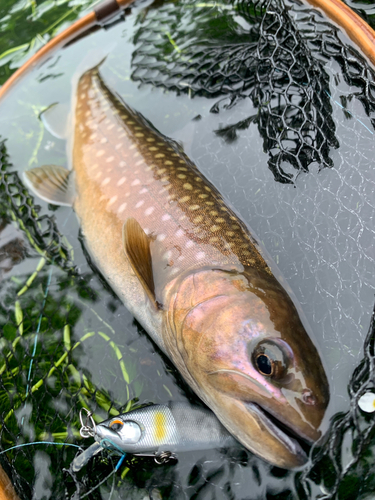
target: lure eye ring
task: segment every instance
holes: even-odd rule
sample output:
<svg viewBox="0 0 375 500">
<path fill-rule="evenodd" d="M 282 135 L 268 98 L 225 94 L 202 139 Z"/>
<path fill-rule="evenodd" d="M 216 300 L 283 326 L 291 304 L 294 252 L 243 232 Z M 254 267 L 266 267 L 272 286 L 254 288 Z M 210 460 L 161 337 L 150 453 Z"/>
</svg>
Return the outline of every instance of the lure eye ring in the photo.
<svg viewBox="0 0 375 500">
<path fill-rule="evenodd" d="M 275 369 L 274 363 L 270 358 L 268 355 L 263 352 L 259 353 L 258 353 L 255 360 L 258 371 L 263 375 L 267 377 L 271 377 L 274 375 Z M 270 368 L 270 372 L 263 371 L 261 366 L 260 365 L 264 364 L 264 360 L 260 359 L 265 357 L 268 362 Z"/>
<path fill-rule="evenodd" d="M 117 418 L 114 418 L 109 425 L 109 428 L 117 432 L 124 426 L 124 422 L 121 420 Z M 116 425 L 120 425 L 120 427 L 114 428 L 112 428 Z"/>
</svg>

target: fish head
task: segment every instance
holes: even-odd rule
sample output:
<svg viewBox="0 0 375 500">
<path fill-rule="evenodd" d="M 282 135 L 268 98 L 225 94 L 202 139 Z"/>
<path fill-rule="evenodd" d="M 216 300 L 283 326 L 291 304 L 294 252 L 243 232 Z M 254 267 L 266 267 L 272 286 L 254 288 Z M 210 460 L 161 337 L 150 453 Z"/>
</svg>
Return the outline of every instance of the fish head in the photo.
<svg viewBox="0 0 375 500">
<path fill-rule="evenodd" d="M 319 430 L 329 399 L 329 388 L 323 365 L 317 350 L 304 327 L 294 304 L 284 289 L 272 275 L 251 270 L 239 273 L 211 269 L 197 272 L 187 278 L 180 284 L 169 309 L 169 328 L 174 329 L 175 343 L 178 354 L 174 360 L 198 394 L 213 411 L 222 423 L 246 448 L 275 465 L 285 468 L 293 468 L 303 465 L 308 459 L 296 436 L 311 444 L 321 436 Z"/>
</svg>

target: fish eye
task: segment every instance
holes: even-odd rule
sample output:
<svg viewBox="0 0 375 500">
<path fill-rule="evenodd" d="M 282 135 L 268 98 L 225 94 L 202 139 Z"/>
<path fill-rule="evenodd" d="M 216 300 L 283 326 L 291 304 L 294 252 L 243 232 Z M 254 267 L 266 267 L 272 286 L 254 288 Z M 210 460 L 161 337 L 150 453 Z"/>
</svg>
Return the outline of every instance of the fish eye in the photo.
<svg viewBox="0 0 375 500">
<path fill-rule="evenodd" d="M 267 376 L 271 376 L 274 370 L 274 365 L 270 358 L 267 355 L 263 354 L 258 354 L 256 358 L 256 365 L 260 373 Z"/>
<path fill-rule="evenodd" d="M 285 376 L 288 365 L 288 356 L 282 346 L 275 342 L 268 340 L 259 343 L 254 350 L 252 358 L 254 367 L 256 368 L 258 372 L 264 376 L 279 379 Z"/>
<path fill-rule="evenodd" d="M 122 420 L 116 419 L 114 419 L 109 425 L 109 426 L 112 430 L 117 431 L 121 430 L 124 424 Z"/>
</svg>

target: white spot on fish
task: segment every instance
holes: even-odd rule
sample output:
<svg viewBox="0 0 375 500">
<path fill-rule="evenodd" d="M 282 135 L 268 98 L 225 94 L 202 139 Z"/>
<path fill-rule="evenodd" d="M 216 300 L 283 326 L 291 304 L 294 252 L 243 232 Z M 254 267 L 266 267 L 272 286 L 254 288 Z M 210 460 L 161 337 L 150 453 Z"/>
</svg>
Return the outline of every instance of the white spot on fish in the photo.
<svg viewBox="0 0 375 500">
<path fill-rule="evenodd" d="M 179 229 L 175 234 L 176 237 L 180 237 L 184 235 L 184 231 L 181 229 Z"/>
<path fill-rule="evenodd" d="M 195 257 L 196 257 L 197 260 L 201 260 L 205 258 L 206 254 L 203 252 L 198 252 Z"/>
<path fill-rule="evenodd" d="M 183 261 L 185 258 L 185 256 L 184 255 L 180 255 L 177 260 L 179 261 Z"/>
<path fill-rule="evenodd" d="M 115 125 L 116 124 L 111 123 L 113 124 L 108 125 L 107 129 L 108 131 L 113 129 Z"/>
<path fill-rule="evenodd" d="M 125 176 L 123 177 L 117 182 L 117 186 L 120 186 L 126 181 L 126 177 Z"/>
<path fill-rule="evenodd" d="M 148 190 L 147 188 L 142 188 L 139 192 L 139 194 L 143 194 L 149 191 Z"/>
<path fill-rule="evenodd" d="M 122 161 L 120 161 L 119 166 L 121 167 L 125 167 L 126 166 L 126 162 Z"/>
<path fill-rule="evenodd" d="M 104 186 L 108 184 L 111 180 L 111 179 L 112 178 L 108 177 L 104 179 L 102 183 L 102 186 Z"/>
<path fill-rule="evenodd" d="M 139 208 L 144 204 L 144 200 L 140 200 L 135 206 L 135 208 Z"/>
<path fill-rule="evenodd" d="M 124 203 L 119 207 L 118 212 L 118 213 L 122 213 L 126 208 L 127 207 L 127 203 Z"/>
<path fill-rule="evenodd" d="M 95 176 L 95 177 L 93 178 L 98 179 L 102 176 L 102 171 L 99 171 Z"/>
<path fill-rule="evenodd" d="M 92 133 L 89 138 L 90 140 L 94 140 L 97 136 L 97 133 Z"/>
<path fill-rule="evenodd" d="M 131 150 L 136 148 L 138 146 L 136 145 L 138 144 L 134 143 L 130 146 L 129 147 L 130 151 Z"/>
<path fill-rule="evenodd" d="M 166 239 L 166 235 L 164 234 L 160 234 L 157 236 L 157 240 L 160 241 L 164 241 Z"/>
<path fill-rule="evenodd" d="M 107 143 L 108 141 L 106 137 L 103 137 L 100 141 L 101 144 Z"/>
<path fill-rule="evenodd" d="M 190 240 L 189 239 L 185 245 L 186 248 L 192 248 L 190 247 L 194 246 L 194 242 Z"/>
<path fill-rule="evenodd" d="M 171 216 L 168 214 L 164 214 L 161 219 L 163 221 L 167 221 L 171 219 Z"/>
<path fill-rule="evenodd" d="M 135 163 L 135 166 L 138 166 L 142 164 L 143 162 L 144 164 L 144 160 L 142 160 L 144 159 L 140 160 Z"/>
<path fill-rule="evenodd" d="M 106 161 L 108 163 L 113 161 L 114 160 L 114 156 L 111 156 L 107 158 Z"/>
<path fill-rule="evenodd" d="M 96 154 L 97 157 L 100 157 L 104 155 L 105 154 L 105 150 L 99 150 Z"/>
<path fill-rule="evenodd" d="M 150 215 L 154 212 L 155 208 L 153 207 L 149 207 L 149 208 L 144 211 L 146 212 L 144 212 L 146 216 Z"/>
<path fill-rule="evenodd" d="M 116 194 L 115 196 L 114 196 L 109 200 L 108 205 L 109 206 L 110 206 L 116 202 L 118 197 Z"/>
<path fill-rule="evenodd" d="M 122 145 L 122 143 L 118 143 L 115 147 L 116 150 L 120 149 Z"/>
<path fill-rule="evenodd" d="M 135 186 L 140 184 L 140 180 L 139 179 L 135 179 L 132 183 L 131 186 Z"/>
</svg>

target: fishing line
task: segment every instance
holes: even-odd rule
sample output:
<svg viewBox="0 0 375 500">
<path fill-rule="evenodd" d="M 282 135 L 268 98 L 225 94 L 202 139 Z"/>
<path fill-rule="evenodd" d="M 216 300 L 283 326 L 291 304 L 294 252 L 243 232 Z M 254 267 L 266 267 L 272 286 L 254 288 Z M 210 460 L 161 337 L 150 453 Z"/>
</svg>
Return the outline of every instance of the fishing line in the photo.
<svg viewBox="0 0 375 500">
<path fill-rule="evenodd" d="M 51 281 L 52 274 L 53 268 L 53 260 L 52 263 L 47 281 L 41 312 L 39 318 L 38 324 L 35 337 L 34 342 L 33 350 L 31 358 L 30 363 L 28 374 L 26 391 L 26 395 L 25 397 L 27 398 L 29 391 L 30 382 L 31 374 L 32 367 L 36 351 L 38 339 L 38 335 L 40 331 L 41 323 L 48 293 Z"/>
<path fill-rule="evenodd" d="M 341 104 L 337 101 L 333 99 L 333 98 L 327 90 L 325 90 L 326 93 L 332 101 L 336 104 L 341 108 L 353 118 L 366 128 L 373 136 L 373 133 L 365 124 L 346 108 Z"/>
<path fill-rule="evenodd" d="M 15 449 L 27 446 L 43 444 L 46 445 L 65 446 L 69 446 L 73 447 L 78 448 L 83 451 L 81 447 L 77 445 L 69 443 L 59 443 L 53 442 L 42 441 L 38 442 L 25 443 L 17 445 L 16 445 L 5 450 L 0 452 L 0 455 L 12 450 Z"/>
<path fill-rule="evenodd" d="M 99 443 L 102 448 L 106 449 L 110 449 L 111 447 L 120 453 L 121 455 L 125 455 L 123 451 L 114 443 L 108 438 L 103 438 Z M 109 443 L 110 447 L 106 445 Z"/>
<path fill-rule="evenodd" d="M 80 498 L 82 499 L 88 496 L 89 495 L 103 484 L 113 475 L 118 471 L 122 464 L 125 458 L 126 454 L 124 452 L 120 459 L 113 471 L 101 481 L 90 490 L 82 496 Z"/>
</svg>

